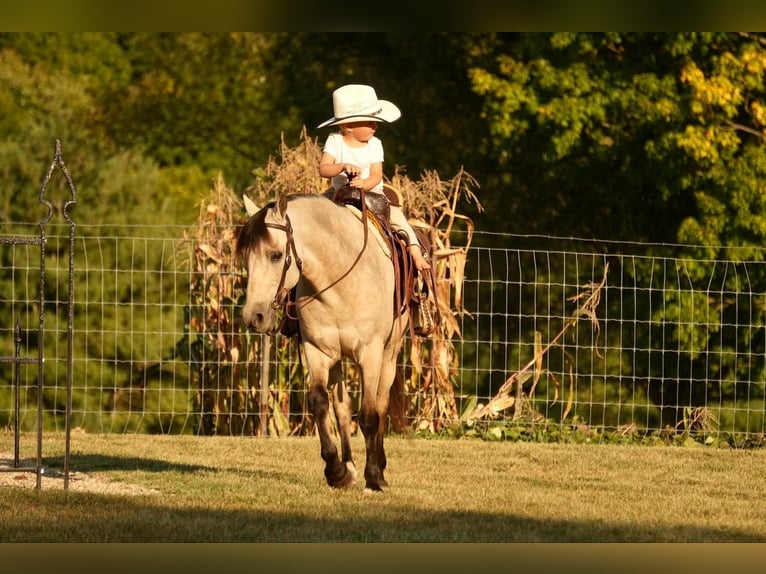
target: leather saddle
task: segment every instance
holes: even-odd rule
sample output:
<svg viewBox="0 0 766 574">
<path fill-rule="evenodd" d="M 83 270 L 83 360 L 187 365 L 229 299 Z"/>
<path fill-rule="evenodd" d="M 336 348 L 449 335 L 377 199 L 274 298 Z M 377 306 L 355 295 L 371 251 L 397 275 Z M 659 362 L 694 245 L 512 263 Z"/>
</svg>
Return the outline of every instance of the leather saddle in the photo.
<svg viewBox="0 0 766 574">
<path fill-rule="evenodd" d="M 364 195 L 365 207 L 380 220 L 390 221 L 390 200 L 385 194 L 381 193 L 367 191 L 363 194 L 360 189 L 345 185 L 336 190 L 331 197 L 336 203 L 347 205 L 349 204 L 354 206 L 361 211 L 362 209 L 362 195 Z"/>
</svg>

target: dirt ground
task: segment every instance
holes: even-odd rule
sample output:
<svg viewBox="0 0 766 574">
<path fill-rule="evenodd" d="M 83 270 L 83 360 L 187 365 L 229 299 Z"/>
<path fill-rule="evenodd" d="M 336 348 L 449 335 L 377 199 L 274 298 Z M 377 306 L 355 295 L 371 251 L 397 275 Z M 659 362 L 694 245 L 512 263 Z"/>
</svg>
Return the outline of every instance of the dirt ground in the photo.
<svg viewBox="0 0 766 574">
<path fill-rule="evenodd" d="M 68 487 L 69 491 L 124 495 L 137 495 L 158 494 L 158 491 L 143 486 L 116 481 L 112 481 L 103 477 L 95 476 L 80 472 L 75 472 L 70 470 Z M 34 489 L 37 485 L 37 479 L 35 471 L 19 470 L 15 467 L 12 453 L 6 453 L 0 452 L 0 491 L 5 488 L 23 488 Z M 65 477 L 62 470 L 43 467 L 41 475 L 41 490 L 47 490 L 58 489 L 63 491 L 65 484 Z M 35 460 L 20 460 L 18 468 L 34 468 Z"/>
</svg>

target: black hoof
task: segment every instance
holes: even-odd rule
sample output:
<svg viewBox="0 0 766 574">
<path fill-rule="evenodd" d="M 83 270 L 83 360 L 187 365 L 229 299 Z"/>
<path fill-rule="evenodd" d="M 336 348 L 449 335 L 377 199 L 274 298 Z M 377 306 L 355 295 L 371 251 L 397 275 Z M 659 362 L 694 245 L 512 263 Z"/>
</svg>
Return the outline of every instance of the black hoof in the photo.
<svg viewBox="0 0 766 574">
<path fill-rule="evenodd" d="M 332 469 L 328 467 L 325 470 L 325 474 L 328 485 L 333 488 L 342 489 L 353 487 L 356 483 L 356 469 L 352 461 L 345 464 L 340 463 Z"/>
<path fill-rule="evenodd" d="M 365 488 L 365 492 L 382 492 L 388 489 L 389 486 L 387 481 L 384 479 L 379 479 L 374 481 L 367 481 Z"/>
</svg>

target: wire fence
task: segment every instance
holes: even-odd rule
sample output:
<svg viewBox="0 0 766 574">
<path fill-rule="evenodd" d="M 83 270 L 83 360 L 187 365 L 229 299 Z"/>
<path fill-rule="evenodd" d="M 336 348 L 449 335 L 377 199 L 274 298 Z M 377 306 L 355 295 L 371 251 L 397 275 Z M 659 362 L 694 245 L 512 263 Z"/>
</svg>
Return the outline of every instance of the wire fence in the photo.
<svg viewBox="0 0 766 574">
<path fill-rule="evenodd" d="M 539 353 L 539 345 L 552 340 L 570 323 L 578 291 L 586 283 L 599 281 L 603 272 L 606 279 L 595 318 L 573 328 L 543 357 L 534 374 L 539 384 L 531 398 L 536 409 L 549 418 L 561 420 L 564 413 L 587 426 L 601 426 L 612 429 L 644 429 L 660 432 L 700 429 L 760 435 L 764 430 L 764 269 L 762 261 L 743 261 L 736 252 L 730 252 L 731 259 L 721 260 L 658 255 L 577 252 L 575 240 L 546 241 L 560 246 L 556 249 L 474 249 L 477 273 L 466 281 L 473 282 L 477 312 L 473 358 L 484 344 L 498 348 L 488 369 L 464 368 L 461 379 L 477 376 L 489 382 L 484 398 Z M 662 249 L 633 244 L 632 249 L 673 251 L 672 245 Z M 528 380 L 527 389 L 536 383 Z M 465 368 L 472 360 L 462 361 Z"/>
<path fill-rule="evenodd" d="M 558 238 L 535 238 L 477 233 L 468 253 L 462 289 L 466 312 L 459 317 L 460 331 L 450 378 L 459 423 L 528 424 L 543 420 L 586 429 L 659 433 L 693 429 L 761 438 L 766 429 L 766 348 L 764 328 L 766 274 L 761 250 L 723 250 L 727 258 L 688 257 L 689 246 L 609 244 Z M 259 383 L 262 365 L 249 363 L 246 357 L 212 356 L 199 345 L 194 308 L 202 304 L 193 290 L 192 247 L 180 227 L 105 227 L 80 224 L 76 238 L 71 426 L 98 433 L 201 433 L 205 416 L 230 416 L 230 433 L 255 434 L 264 431 L 257 419 L 266 415 L 293 421 L 307 420 L 305 388 L 285 384 L 284 370 L 300 368 L 296 346 L 287 341 L 273 346 L 269 382 Z M 48 235 L 49 251 L 45 345 L 45 428 L 64 429 L 67 284 L 66 236 L 53 226 Z M 15 322 L 22 324 L 22 355 L 37 352 L 38 254 L 25 246 L 3 246 L 0 303 L 0 355 L 13 352 Z M 22 367 L 21 429 L 36 427 L 37 369 L 32 365 Z M 0 427 L 11 428 L 13 416 L 10 369 L 0 371 Z M 406 424 L 417 425 L 414 413 L 427 398 L 409 388 L 411 406 Z M 242 348 L 263 344 L 263 337 L 236 332 L 231 335 L 247 339 Z M 238 367 L 252 372 L 245 387 L 231 373 Z M 241 301 L 219 301 L 236 318 Z M 199 360 L 217 367 L 200 379 Z M 220 393 L 218 399 L 206 401 L 203 387 Z M 588 309 L 581 305 L 585 293 L 597 295 Z M 502 241 L 508 248 L 481 247 Z M 404 353 L 401 367 L 411 368 Z"/>
</svg>

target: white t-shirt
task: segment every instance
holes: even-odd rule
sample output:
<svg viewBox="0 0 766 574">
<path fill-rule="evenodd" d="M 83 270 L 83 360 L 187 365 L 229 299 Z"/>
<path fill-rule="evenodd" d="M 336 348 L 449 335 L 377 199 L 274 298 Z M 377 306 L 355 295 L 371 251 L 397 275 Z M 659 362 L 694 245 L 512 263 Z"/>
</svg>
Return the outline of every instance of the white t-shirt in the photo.
<svg viewBox="0 0 766 574">
<path fill-rule="evenodd" d="M 351 147 L 343 141 L 342 133 L 331 133 L 327 139 L 323 151 L 333 157 L 336 163 L 347 163 L 355 165 L 361 169 L 360 177 L 364 179 L 370 176 L 370 165 L 374 163 L 383 162 L 384 154 L 381 140 L 374 135 L 363 147 Z M 346 175 L 342 173 L 332 178 L 333 187 L 337 189 L 349 182 Z M 383 180 L 370 191 L 382 192 L 383 186 Z"/>
</svg>

